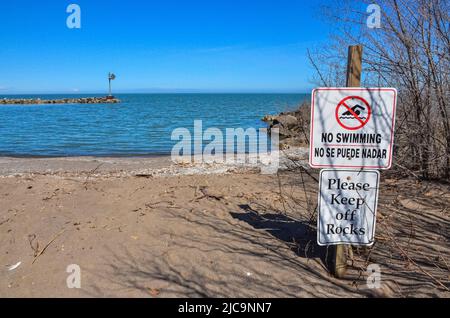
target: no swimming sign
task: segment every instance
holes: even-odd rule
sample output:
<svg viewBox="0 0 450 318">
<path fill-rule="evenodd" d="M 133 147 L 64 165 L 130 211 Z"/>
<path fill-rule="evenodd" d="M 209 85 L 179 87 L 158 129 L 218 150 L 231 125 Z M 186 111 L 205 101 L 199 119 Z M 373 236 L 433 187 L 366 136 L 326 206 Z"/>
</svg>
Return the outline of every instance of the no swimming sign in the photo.
<svg viewBox="0 0 450 318">
<path fill-rule="evenodd" d="M 309 163 L 312 168 L 356 168 L 389 169 L 392 164 L 392 153 L 397 93 L 396 88 L 317 88 L 312 93 L 311 129 L 310 142 L 310 154 Z"/>
</svg>

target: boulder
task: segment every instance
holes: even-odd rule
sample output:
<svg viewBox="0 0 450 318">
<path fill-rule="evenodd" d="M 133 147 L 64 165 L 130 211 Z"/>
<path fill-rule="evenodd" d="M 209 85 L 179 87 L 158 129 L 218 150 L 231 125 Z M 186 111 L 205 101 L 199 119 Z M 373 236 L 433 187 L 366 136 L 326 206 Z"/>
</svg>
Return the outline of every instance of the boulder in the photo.
<svg viewBox="0 0 450 318">
<path fill-rule="evenodd" d="M 276 127 L 279 131 L 279 135 L 280 143 L 282 148 L 293 146 L 307 146 L 309 142 L 309 134 L 310 112 L 310 105 L 305 102 L 295 111 L 287 112 L 283 112 L 277 115 L 267 115 L 262 120 L 267 123 L 269 135 Z"/>
</svg>

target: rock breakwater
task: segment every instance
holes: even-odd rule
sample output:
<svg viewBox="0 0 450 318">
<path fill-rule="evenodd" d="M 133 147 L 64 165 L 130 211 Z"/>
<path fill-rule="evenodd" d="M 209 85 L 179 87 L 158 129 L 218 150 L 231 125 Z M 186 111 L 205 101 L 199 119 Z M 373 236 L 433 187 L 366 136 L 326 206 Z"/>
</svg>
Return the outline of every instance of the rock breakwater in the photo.
<svg viewBox="0 0 450 318">
<path fill-rule="evenodd" d="M 38 98 L 26 99 L 21 98 L 19 99 L 10 99 L 6 98 L 0 99 L 0 105 L 24 105 L 47 104 L 105 104 L 120 103 L 120 100 L 114 97 L 104 96 L 106 97 L 92 97 L 74 98 L 52 99 L 42 99 Z"/>
</svg>

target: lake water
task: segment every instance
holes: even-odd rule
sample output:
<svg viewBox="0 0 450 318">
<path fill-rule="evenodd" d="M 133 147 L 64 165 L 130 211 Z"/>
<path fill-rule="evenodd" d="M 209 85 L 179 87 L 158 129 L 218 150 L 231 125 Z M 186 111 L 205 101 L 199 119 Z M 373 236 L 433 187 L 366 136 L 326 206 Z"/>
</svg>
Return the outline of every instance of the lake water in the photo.
<svg viewBox="0 0 450 318">
<path fill-rule="evenodd" d="M 52 105 L 12 105 L 0 106 L 0 156 L 124 156 L 169 154 L 176 141 L 171 140 L 172 130 L 183 126 L 193 132 L 194 120 L 203 120 L 203 131 L 210 127 L 217 127 L 223 131 L 227 128 L 258 128 L 267 126 L 260 119 L 265 115 L 295 109 L 302 101 L 310 99 L 308 94 L 122 94 L 115 95 L 123 102 L 119 104 L 74 104 Z M 20 96 L 1 96 L 0 98 L 29 98 L 54 99 L 68 97 L 57 95 L 22 95 Z M 95 95 L 69 95 L 74 97 L 97 96 Z"/>
</svg>

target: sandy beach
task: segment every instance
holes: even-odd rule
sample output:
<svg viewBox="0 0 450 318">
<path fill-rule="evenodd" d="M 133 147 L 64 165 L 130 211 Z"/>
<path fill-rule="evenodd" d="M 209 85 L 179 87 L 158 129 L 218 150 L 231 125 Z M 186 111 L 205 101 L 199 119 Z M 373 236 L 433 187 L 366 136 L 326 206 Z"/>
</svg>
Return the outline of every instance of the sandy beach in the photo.
<svg viewBox="0 0 450 318">
<path fill-rule="evenodd" d="M 448 243 L 450 226 L 450 187 L 444 184 L 395 178 L 392 174 L 383 173 L 377 223 L 377 242 L 370 250 L 355 250 L 345 279 L 334 279 L 325 268 L 326 248 L 317 246 L 314 209 L 317 201 L 317 173 L 311 170 L 284 169 L 277 175 L 263 175 L 254 169 L 242 167 L 175 165 L 166 157 L 140 158 L 0 158 L 0 194 L 1 202 L 0 225 L 0 296 L 7 297 L 362 297 L 448 297 L 450 250 Z M 368 264 L 378 264 L 381 269 L 381 288 L 369 289 L 366 284 L 367 274 L 366 269 Z M 66 282 L 68 275 L 66 267 L 75 263 L 81 267 L 81 289 L 68 289 Z"/>
</svg>

